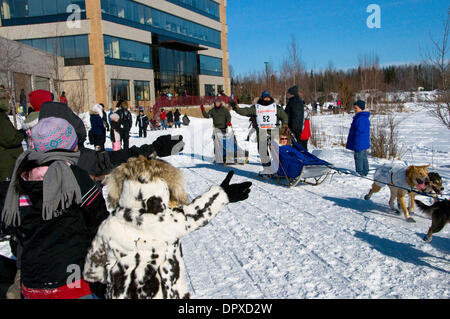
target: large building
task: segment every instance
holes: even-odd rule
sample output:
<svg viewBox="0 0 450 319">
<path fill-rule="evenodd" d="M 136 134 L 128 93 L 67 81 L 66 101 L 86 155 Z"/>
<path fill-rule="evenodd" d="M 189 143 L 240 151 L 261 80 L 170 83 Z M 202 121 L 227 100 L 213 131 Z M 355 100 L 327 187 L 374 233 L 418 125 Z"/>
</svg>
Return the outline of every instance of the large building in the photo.
<svg viewBox="0 0 450 319">
<path fill-rule="evenodd" d="M 230 83 L 228 69 L 227 33 L 226 14 L 226 0 L 32 0 L 0 0 L 1 9 L 0 36 L 18 41 L 44 51 L 64 57 L 64 67 L 59 79 L 48 79 L 50 83 L 63 83 L 61 90 L 65 90 L 70 100 L 72 92 L 79 91 L 80 84 L 85 87 L 87 99 L 85 108 L 95 103 L 101 103 L 112 106 L 120 97 L 130 101 L 133 106 L 141 105 L 150 107 L 162 93 L 180 94 L 184 92 L 191 96 L 202 96 L 221 92 L 230 95 Z"/>
</svg>

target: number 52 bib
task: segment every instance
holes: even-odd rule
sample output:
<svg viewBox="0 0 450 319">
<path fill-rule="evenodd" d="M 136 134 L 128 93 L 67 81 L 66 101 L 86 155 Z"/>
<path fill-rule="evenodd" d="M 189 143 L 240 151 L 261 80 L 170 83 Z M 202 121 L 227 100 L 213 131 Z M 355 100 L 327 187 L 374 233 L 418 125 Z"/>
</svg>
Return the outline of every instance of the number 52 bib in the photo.
<svg viewBox="0 0 450 319">
<path fill-rule="evenodd" d="M 256 116 L 258 127 L 261 129 L 272 129 L 276 127 L 277 119 L 277 105 L 274 103 L 271 104 L 266 106 L 258 104 L 255 105 L 256 112 Z"/>
</svg>

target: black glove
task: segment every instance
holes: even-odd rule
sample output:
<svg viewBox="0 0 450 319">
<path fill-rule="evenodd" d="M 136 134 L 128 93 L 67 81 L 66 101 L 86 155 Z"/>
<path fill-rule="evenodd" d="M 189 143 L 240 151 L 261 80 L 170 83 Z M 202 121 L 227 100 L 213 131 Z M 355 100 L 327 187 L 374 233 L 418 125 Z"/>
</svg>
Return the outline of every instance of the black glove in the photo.
<svg viewBox="0 0 450 319">
<path fill-rule="evenodd" d="M 220 185 L 226 193 L 230 202 L 236 202 L 244 200 L 248 198 L 250 192 L 250 188 L 252 184 L 251 182 L 245 182 L 237 184 L 232 184 L 230 185 L 229 183 L 231 179 L 234 174 L 233 170 L 228 173 L 228 174 L 224 180 Z"/>
<path fill-rule="evenodd" d="M 173 155 L 183 150 L 185 143 L 182 141 L 183 137 L 182 135 L 173 136 L 169 135 L 165 135 L 157 138 L 152 144 L 156 152 L 159 157 L 163 157 Z"/>
</svg>

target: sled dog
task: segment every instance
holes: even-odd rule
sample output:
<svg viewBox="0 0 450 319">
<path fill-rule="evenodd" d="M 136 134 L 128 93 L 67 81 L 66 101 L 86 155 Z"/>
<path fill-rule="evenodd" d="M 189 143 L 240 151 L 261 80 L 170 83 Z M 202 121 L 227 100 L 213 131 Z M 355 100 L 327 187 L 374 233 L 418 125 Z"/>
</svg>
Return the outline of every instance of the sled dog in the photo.
<svg viewBox="0 0 450 319">
<path fill-rule="evenodd" d="M 406 221 L 411 222 L 415 222 L 415 220 L 409 215 L 414 213 L 414 203 L 415 193 L 407 189 L 414 189 L 422 191 L 431 190 L 430 185 L 430 180 L 428 176 L 428 169 L 429 165 L 423 166 L 407 166 L 399 164 L 395 165 L 384 165 L 376 169 L 374 176 L 374 182 L 370 191 L 364 198 L 365 200 L 369 200 L 373 194 L 379 192 L 385 185 L 389 185 L 390 193 L 389 205 L 391 209 L 398 211 L 393 205 L 396 198 L 398 206 L 403 212 Z M 409 199 L 408 208 L 406 207 L 405 200 L 406 193 L 409 195 Z"/>
<path fill-rule="evenodd" d="M 427 242 L 431 242 L 433 233 L 436 233 L 442 230 L 449 221 L 450 219 L 450 200 L 438 201 L 433 204 L 434 205 L 429 206 L 425 204 L 418 200 L 415 200 L 416 203 L 421 210 L 427 214 L 431 216 L 432 222 L 431 226 L 428 231 L 426 236 L 423 239 Z"/>
</svg>

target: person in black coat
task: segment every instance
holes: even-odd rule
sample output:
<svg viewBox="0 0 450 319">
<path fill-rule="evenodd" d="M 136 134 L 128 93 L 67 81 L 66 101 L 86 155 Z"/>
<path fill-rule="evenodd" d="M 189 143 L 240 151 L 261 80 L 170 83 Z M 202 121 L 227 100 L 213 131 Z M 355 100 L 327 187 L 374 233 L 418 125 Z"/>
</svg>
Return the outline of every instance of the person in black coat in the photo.
<svg viewBox="0 0 450 319">
<path fill-rule="evenodd" d="M 149 120 L 147 116 L 145 115 L 143 110 L 142 109 L 139 111 L 139 115 L 136 117 L 136 121 L 135 126 L 139 126 L 139 137 L 142 137 L 142 135 L 145 139 L 147 136 L 147 128 L 149 124 Z"/>
<path fill-rule="evenodd" d="M 120 119 L 119 122 L 120 122 L 123 128 L 123 134 L 122 139 L 123 145 L 123 149 L 128 149 L 129 147 L 129 133 L 132 127 L 132 117 L 131 113 L 128 109 L 128 105 L 127 101 L 123 100 L 120 100 L 115 108 L 119 109 L 115 112 L 119 115 Z"/>
<path fill-rule="evenodd" d="M 167 120 L 169 128 L 171 128 L 173 126 L 174 120 L 174 116 L 172 110 L 170 110 L 167 114 Z"/>
<path fill-rule="evenodd" d="M 181 114 L 178 108 L 177 108 L 174 113 L 174 122 L 175 128 L 180 128 L 181 126 L 181 122 L 180 120 Z"/>
<path fill-rule="evenodd" d="M 288 126 L 295 138 L 297 142 L 302 146 L 300 138 L 303 129 L 304 115 L 304 104 L 303 100 L 299 97 L 298 90 L 298 86 L 294 86 L 289 88 L 287 93 L 289 99 L 285 111 L 288 115 Z"/>
</svg>

